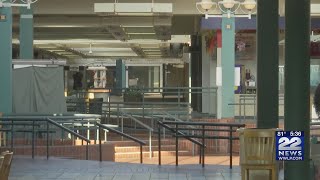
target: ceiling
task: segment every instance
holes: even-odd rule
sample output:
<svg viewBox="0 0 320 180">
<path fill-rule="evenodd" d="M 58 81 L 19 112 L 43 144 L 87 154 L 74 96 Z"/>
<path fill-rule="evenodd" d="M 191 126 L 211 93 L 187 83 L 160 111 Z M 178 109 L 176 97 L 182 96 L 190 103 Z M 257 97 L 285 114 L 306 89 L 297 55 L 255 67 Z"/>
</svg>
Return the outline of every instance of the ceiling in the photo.
<svg viewBox="0 0 320 180">
<path fill-rule="evenodd" d="M 48 53 L 57 55 L 57 57 L 74 60 L 79 59 L 116 59 L 120 58 L 129 59 L 176 59 L 182 58 L 182 49 L 190 43 L 190 39 L 189 35 L 199 32 L 199 26 L 201 15 L 196 9 L 195 5 L 198 0 L 152 0 L 156 3 L 168 3 L 172 5 L 172 12 L 163 13 L 159 13 L 151 15 L 138 15 L 140 14 L 122 16 L 111 14 L 106 15 L 96 14 L 94 8 L 94 3 L 114 3 L 114 0 L 40 0 L 34 6 L 34 44 L 35 48 Z M 13 29 L 14 43 L 18 44 L 19 28 L 19 16 L 16 8 L 14 10 L 14 25 Z M 118 3 L 151 3 L 151 0 L 118 0 Z M 284 12 L 283 4 L 284 0 L 280 0 L 280 14 Z M 312 3 L 320 3 L 320 0 L 313 0 Z"/>
</svg>

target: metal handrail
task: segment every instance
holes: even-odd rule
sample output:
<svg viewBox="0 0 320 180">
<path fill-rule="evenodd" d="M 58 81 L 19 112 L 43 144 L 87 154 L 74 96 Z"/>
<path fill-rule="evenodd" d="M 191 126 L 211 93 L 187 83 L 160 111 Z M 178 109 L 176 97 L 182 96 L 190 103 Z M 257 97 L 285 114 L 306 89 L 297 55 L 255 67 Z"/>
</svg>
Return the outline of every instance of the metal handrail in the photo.
<svg viewBox="0 0 320 180">
<path fill-rule="evenodd" d="M 212 126 L 224 126 L 239 127 L 245 127 L 245 124 L 239 123 L 219 123 L 203 122 L 183 122 L 169 121 L 165 121 L 162 123 L 167 124 L 171 124 L 186 125 L 197 125 Z"/>
<path fill-rule="evenodd" d="M 152 158 L 152 132 L 154 131 L 153 128 L 152 128 L 149 126 L 140 121 L 131 115 L 128 114 L 124 112 L 120 112 L 124 115 L 128 117 L 135 122 L 139 124 L 145 128 L 149 131 L 149 158 Z M 122 132 L 123 130 L 123 121 L 122 123 Z"/>
<path fill-rule="evenodd" d="M 142 126 L 150 131 L 154 131 L 153 128 L 152 128 L 149 126 L 143 123 L 131 115 L 126 113 L 122 111 L 121 114 L 126 115 L 124 116 L 128 117 L 134 121 Z"/>
<path fill-rule="evenodd" d="M 59 127 L 59 128 L 64 130 L 77 137 L 81 139 L 82 140 L 87 141 L 85 142 L 90 143 L 90 140 L 83 136 L 73 131 L 68 128 L 65 127 L 61 125 L 49 118 L 47 118 L 47 121 L 51 124 L 57 126 L 55 127 Z"/>
<path fill-rule="evenodd" d="M 192 125 L 199 126 L 203 127 L 201 129 L 197 128 L 192 129 L 195 131 L 201 131 L 203 135 L 178 135 L 178 133 L 176 133 L 176 145 L 178 142 L 178 138 L 181 137 L 197 138 L 202 139 L 202 144 L 204 144 L 206 138 L 207 139 L 229 139 L 229 148 L 230 164 L 229 166 L 231 170 L 232 168 L 232 148 L 233 144 L 232 142 L 233 140 L 237 140 L 239 138 L 232 137 L 233 129 L 235 127 L 245 127 L 245 124 L 235 123 L 220 123 L 200 122 L 187 122 L 167 121 L 163 121 L 162 124 L 169 125 L 175 125 L 175 131 L 177 132 L 180 130 L 178 126 L 181 125 L 189 126 Z M 205 133 L 207 129 L 205 128 L 206 126 L 225 127 L 223 126 L 229 127 L 229 131 L 228 129 L 222 129 L 227 132 L 229 132 L 229 137 L 223 136 L 205 136 Z M 202 166 L 203 168 L 204 166 L 204 156 L 205 158 L 204 152 L 204 148 L 202 148 L 200 152 L 200 156 L 202 155 L 202 160 L 200 157 L 200 162 L 202 161 Z M 176 148 L 176 165 L 178 165 L 178 151 Z M 218 131 L 222 131 L 223 130 L 221 129 Z M 187 128 L 183 128 L 181 129 L 185 129 Z M 187 129 L 191 129 L 193 128 L 189 128 Z M 209 131 L 213 131 L 215 130 L 211 130 Z"/>
<path fill-rule="evenodd" d="M 198 141 L 192 138 L 188 137 L 184 133 L 180 131 L 176 132 L 174 129 L 167 125 L 162 123 L 163 122 L 158 121 L 158 124 L 174 133 L 177 133 L 181 135 L 181 137 L 183 137 L 188 140 L 200 146 L 205 147 L 207 146 Z"/>
<path fill-rule="evenodd" d="M 35 124 L 36 120 L 38 122 L 46 122 L 47 124 L 46 132 L 47 134 L 47 160 L 49 157 L 49 123 L 61 129 L 62 130 L 66 131 L 75 136 L 87 142 L 86 151 L 86 158 L 88 161 L 88 146 L 90 142 L 90 140 L 71 130 L 59 124 L 50 118 L 53 118 L 51 117 L 46 117 L 28 116 L 30 117 L 22 116 L 15 116 L 11 117 L 7 116 L 2 116 L 4 117 L 0 117 L 0 121 L 2 120 L 1 124 L 10 125 L 11 125 L 11 149 L 13 152 L 13 136 L 14 138 L 13 131 L 14 131 L 13 126 L 22 124 L 23 123 L 20 122 L 25 122 L 32 121 L 32 123 L 28 123 L 27 125 L 33 125 L 32 126 L 32 158 L 34 158 L 34 151 L 35 145 L 34 138 L 35 126 L 39 126 L 39 124 Z M 79 119 L 79 117 L 64 117 L 60 116 L 59 119 Z M 18 123 L 14 123 L 14 121 L 18 121 Z M 12 123 L 7 123 L 10 121 Z M 26 125 L 27 124 L 23 124 L 24 125 Z"/>
<path fill-rule="evenodd" d="M 177 127 L 177 125 L 175 129 L 174 129 L 169 126 L 162 123 L 163 122 L 158 121 L 158 162 L 160 166 L 161 164 L 161 136 L 160 131 L 161 133 L 160 126 L 161 126 L 173 132 L 174 133 L 176 133 L 176 138 L 175 136 L 176 142 L 176 167 L 178 164 L 178 134 L 179 134 L 186 139 L 200 146 L 200 152 L 202 151 L 203 153 L 200 153 L 199 155 L 199 161 L 200 163 L 202 158 L 204 163 L 204 150 L 205 147 L 204 142 L 202 143 L 190 137 L 186 137 L 181 131 L 178 131 Z M 203 155 L 203 157 L 200 156 Z"/>
<path fill-rule="evenodd" d="M 101 140 L 101 129 L 105 129 L 109 130 L 109 131 L 114 133 L 119 134 L 119 135 L 129 139 L 137 143 L 139 143 L 140 147 L 140 163 L 143 163 L 143 159 L 142 146 L 147 144 L 145 142 L 136 138 L 122 132 L 106 126 L 97 122 L 94 123 L 99 127 L 99 147 L 100 151 L 99 149 L 100 155 L 100 161 L 102 161 L 102 148 L 101 143 L 102 145 Z"/>
</svg>

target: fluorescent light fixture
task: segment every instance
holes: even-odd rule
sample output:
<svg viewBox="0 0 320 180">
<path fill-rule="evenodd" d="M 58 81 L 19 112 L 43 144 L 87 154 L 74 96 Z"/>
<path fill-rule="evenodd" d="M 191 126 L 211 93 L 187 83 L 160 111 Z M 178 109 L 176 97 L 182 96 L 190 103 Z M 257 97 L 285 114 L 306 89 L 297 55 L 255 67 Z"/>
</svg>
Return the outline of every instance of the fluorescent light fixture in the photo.
<svg viewBox="0 0 320 180">
<path fill-rule="evenodd" d="M 153 28 L 154 26 L 149 25 L 151 26 L 143 25 L 120 25 L 121 27 L 126 28 Z"/>
<path fill-rule="evenodd" d="M 65 50 L 57 49 L 50 49 L 47 51 L 56 52 L 65 52 Z M 41 48 L 41 47 L 40 46 L 40 48 Z"/>
<path fill-rule="evenodd" d="M 54 28 L 77 28 L 78 27 L 79 28 L 84 27 L 88 27 L 84 25 L 39 25 L 41 26 L 38 25 L 34 27 L 36 27 L 41 28 L 39 27 Z"/>
<path fill-rule="evenodd" d="M 155 35 L 155 33 L 148 33 L 144 32 L 142 33 L 128 33 L 126 34 L 133 35 Z"/>
<path fill-rule="evenodd" d="M 20 60 L 13 59 L 12 62 L 12 64 L 17 65 L 66 65 L 66 60 L 24 60 L 18 59 Z"/>
<path fill-rule="evenodd" d="M 172 3 L 94 3 L 94 12 L 98 14 L 107 14 L 128 15 L 133 15 L 137 14 L 148 15 L 153 15 L 153 13 L 171 13 L 173 12 L 173 8 Z"/>
</svg>

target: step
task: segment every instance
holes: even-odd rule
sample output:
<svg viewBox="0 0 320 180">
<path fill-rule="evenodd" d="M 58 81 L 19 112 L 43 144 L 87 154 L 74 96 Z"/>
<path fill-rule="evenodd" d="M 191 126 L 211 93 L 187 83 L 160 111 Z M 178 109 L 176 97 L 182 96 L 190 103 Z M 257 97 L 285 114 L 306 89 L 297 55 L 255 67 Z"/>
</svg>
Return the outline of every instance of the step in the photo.
<svg viewBox="0 0 320 180">
<path fill-rule="evenodd" d="M 115 153 L 115 160 L 119 159 L 128 158 L 140 158 L 140 152 L 123 152 L 121 153 Z M 176 152 L 174 151 L 161 151 L 161 156 L 175 156 Z M 179 156 L 187 156 L 192 154 L 191 152 L 187 151 L 180 151 L 182 150 L 178 151 Z M 152 157 L 158 157 L 158 151 L 152 151 Z M 143 152 L 143 157 L 149 157 L 150 152 Z"/>
<path fill-rule="evenodd" d="M 124 139 L 124 141 L 109 141 L 107 142 L 111 142 L 116 145 L 115 146 L 119 147 L 124 146 L 138 146 L 138 143 Z M 165 139 L 161 140 L 161 145 L 175 145 L 175 139 L 170 138 L 172 139 L 166 138 L 168 139 Z M 179 140 L 179 144 L 189 142 L 189 140 L 181 140 L 183 139 Z M 158 145 L 158 140 L 152 140 L 152 145 Z M 143 140 L 148 146 L 149 140 Z"/>
<path fill-rule="evenodd" d="M 118 153 L 127 152 L 140 152 L 140 147 L 136 146 L 124 146 L 120 147 L 115 147 L 115 151 L 116 153 L 120 152 Z M 176 147 L 175 145 L 162 145 L 161 148 L 162 151 L 174 151 Z M 143 146 L 143 151 L 149 151 L 149 146 Z M 158 151 L 158 146 L 152 146 L 152 151 Z M 181 147 L 179 147 L 179 150 L 186 150 Z"/>
</svg>

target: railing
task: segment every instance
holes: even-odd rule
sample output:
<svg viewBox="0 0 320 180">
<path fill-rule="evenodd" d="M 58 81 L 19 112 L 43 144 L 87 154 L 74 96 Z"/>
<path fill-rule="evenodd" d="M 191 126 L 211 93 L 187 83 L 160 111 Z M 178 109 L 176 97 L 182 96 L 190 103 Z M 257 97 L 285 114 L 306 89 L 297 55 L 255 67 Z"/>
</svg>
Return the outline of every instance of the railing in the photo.
<svg viewBox="0 0 320 180">
<path fill-rule="evenodd" d="M 199 146 L 201 150 L 205 148 L 206 146 L 202 143 L 192 138 L 187 136 L 182 132 L 177 129 L 172 128 L 169 126 L 159 121 L 158 122 L 158 155 L 159 165 L 161 165 L 161 128 L 160 126 L 167 129 L 176 134 L 176 166 L 178 166 L 178 134 L 188 140 L 194 143 L 195 144 L 199 145 Z M 204 161 L 202 161 L 201 158 L 204 160 L 204 156 L 203 155 L 202 157 L 200 153 L 199 158 L 199 163 L 203 162 L 203 168 L 204 166 Z M 204 153 L 202 154 L 204 155 Z"/>
<path fill-rule="evenodd" d="M 32 137 L 32 158 L 34 158 L 35 140 L 35 127 L 39 127 L 41 125 L 35 122 L 46 122 L 46 128 L 45 132 L 47 136 L 46 143 L 46 150 L 47 160 L 49 157 L 49 132 L 50 132 L 49 128 L 49 124 L 51 124 L 55 126 L 64 131 L 66 131 L 71 134 L 81 139 L 82 140 L 87 142 L 86 151 L 86 158 L 88 161 L 88 146 L 90 142 L 90 140 L 77 133 L 76 133 L 68 128 L 65 127 L 54 121 L 53 119 L 57 118 L 61 119 L 79 119 L 79 117 L 74 117 L 70 116 L 66 117 L 50 117 L 28 116 L 29 117 L 21 116 L 14 116 L 8 117 L 10 116 L 6 116 L 4 117 L 0 117 L 0 121 L 2 121 L 0 125 L 11 126 L 11 128 L 9 129 L 0 129 L 0 131 L 9 132 L 11 133 L 11 151 L 13 151 L 14 145 L 14 131 L 15 133 L 14 126 L 17 125 L 24 125 L 32 126 L 32 131 L 31 129 Z M 33 123 L 28 123 L 31 121 Z"/>
<path fill-rule="evenodd" d="M 135 142 L 139 143 L 140 147 L 140 163 L 143 163 L 143 154 L 142 149 L 143 151 L 142 147 L 143 148 L 142 146 L 147 144 L 146 143 L 136 138 L 122 132 L 106 126 L 97 122 L 95 123 L 99 128 L 99 154 L 100 152 L 99 157 L 101 162 L 102 160 L 102 145 L 101 138 L 102 140 L 101 135 L 101 129 L 105 129 L 109 131 L 117 134 L 124 137 L 129 139 Z"/>
<path fill-rule="evenodd" d="M 92 113 L 89 106 L 86 104 L 90 104 L 94 105 L 100 109 L 98 114 L 102 115 L 104 117 L 110 119 L 114 114 L 118 119 L 120 115 L 119 112 L 135 112 L 135 114 L 141 114 L 143 117 L 149 115 L 153 113 L 157 113 L 157 111 L 164 111 L 166 110 L 171 111 L 169 110 L 174 111 L 178 114 L 189 116 L 190 110 L 190 104 L 185 102 L 175 103 L 177 102 L 86 102 L 74 99 L 75 100 L 69 100 L 67 104 L 68 104 L 68 108 L 71 112 L 71 110 L 77 111 L 81 113 Z M 97 113 L 96 111 L 95 114 Z"/>
<path fill-rule="evenodd" d="M 229 141 L 229 152 L 230 164 L 229 166 L 231 170 L 232 168 L 232 152 L 233 152 L 232 148 L 233 140 L 237 140 L 240 138 L 236 137 L 233 137 L 232 133 L 236 131 L 235 126 L 236 128 L 245 127 L 245 124 L 235 123 L 221 123 L 199 122 L 185 122 L 169 121 L 165 121 L 161 124 L 168 125 L 173 125 L 176 127 L 170 128 L 175 129 L 176 143 L 177 145 L 178 143 L 178 139 L 179 137 L 188 138 L 195 138 L 200 139 L 202 140 L 202 144 L 205 145 L 205 139 L 228 139 Z M 229 136 L 215 136 L 207 135 L 205 134 L 209 131 L 218 132 L 229 132 Z M 200 152 L 202 156 L 202 167 L 204 167 L 205 161 L 205 155 L 204 148 L 202 148 Z M 183 134 L 177 133 L 180 131 L 193 131 L 198 132 L 200 133 L 192 134 Z M 226 127 L 229 129 L 209 129 L 206 127 Z M 201 126 L 197 128 L 183 127 L 180 126 Z M 178 165 L 178 155 L 176 151 L 176 165 Z"/>
<path fill-rule="evenodd" d="M 177 107 L 183 107 L 185 103 L 190 104 L 192 98 L 196 97 L 197 100 L 201 97 L 197 95 L 208 96 L 208 103 L 210 103 L 206 106 L 210 108 L 210 113 L 214 115 L 216 113 L 217 101 L 217 87 L 164 87 L 160 88 L 137 88 L 142 95 L 142 99 L 140 103 L 143 112 L 144 110 L 144 106 L 148 104 L 147 99 L 152 98 L 162 98 L 163 104 L 167 104 L 170 102 L 165 102 L 167 96 L 174 96 Z M 103 102 L 104 105 L 107 104 L 104 107 L 104 111 L 107 112 L 111 110 L 113 101 L 114 101 L 112 97 L 113 92 L 117 92 L 119 94 L 124 95 L 126 88 L 119 89 L 117 88 L 106 88 L 106 90 L 110 92 L 108 96 L 108 100 L 104 100 L 108 102 Z M 74 92 L 76 98 L 88 99 L 89 92 L 85 91 L 80 92 Z M 81 114 L 82 113 L 88 112 L 84 104 Z M 73 101 L 70 99 L 70 103 Z M 83 104 L 87 103 L 82 102 Z M 72 111 L 72 108 L 69 109 Z M 116 101 L 118 101 L 118 97 L 117 99 Z M 130 103 L 132 102 L 127 102 Z"/>
<path fill-rule="evenodd" d="M 152 128 L 149 126 L 140 121 L 131 115 L 128 114 L 124 112 L 121 112 L 121 114 L 127 117 L 128 117 L 136 123 L 140 124 L 143 127 L 149 131 L 149 157 L 152 158 L 152 132 L 154 131 L 153 128 Z M 121 122 L 121 127 L 123 133 L 123 117 L 122 115 Z"/>
<path fill-rule="evenodd" d="M 251 116 L 254 119 L 252 120 L 256 120 L 256 115 L 257 111 L 256 108 L 257 102 L 257 98 L 256 94 L 239 94 L 239 97 L 238 102 L 228 104 L 229 106 L 233 106 L 238 107 L 238 111 L 235 111 L 235 115 L 236 113 L 238 114 L 234 117 L 237 118 L 240 120 L 245 120 Z M 279 106 L 283 108 L 284 102 L 284 96 L 283 94 L 279 94 Z M 279 111 L 279 115 L 280 117 L 280 113 Z M 249 110 L 249 112 L 246 111 Z M 250 112 L 251 111 L 253 112 Z M 249 114 L 251 115 L 248 115 Z"/>
</svg>

